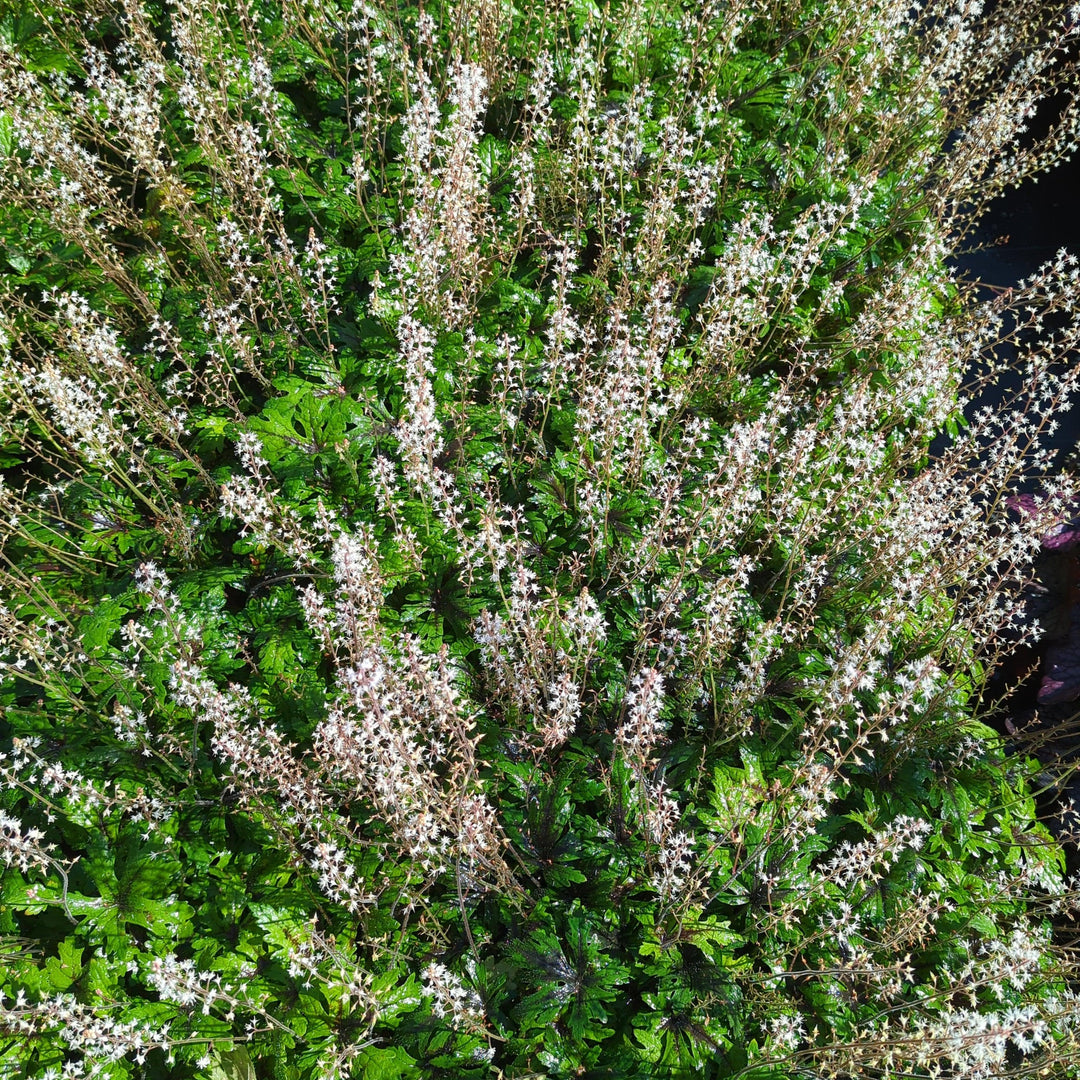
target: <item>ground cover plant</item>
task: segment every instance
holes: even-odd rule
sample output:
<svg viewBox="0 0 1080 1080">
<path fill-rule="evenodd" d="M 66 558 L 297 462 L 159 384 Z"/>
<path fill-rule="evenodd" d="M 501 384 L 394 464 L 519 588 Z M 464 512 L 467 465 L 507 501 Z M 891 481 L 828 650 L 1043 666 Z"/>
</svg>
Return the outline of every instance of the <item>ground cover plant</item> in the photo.
<svg viewBox="0 0 1080 1080">
<path fill-rule="evenodd" d="M 90 0 L 41 6 L 22 0 L 0 14 L 1 698 L 0 1066 L 6 1075 L 229 1078 L 1074 1076 L 1080 1054 L 1075 882 L 1034 805 L 1039 762 L 1017 753 L 983 722 L 985 682 L 1000 654 L 1040 632 L 1026 610 L 1041 540 L 1072 520 L 1076 484 L 1050 472 L 1039 442 L 1075 391 L 1080 273 L 1065 251 L 1028 282 L 984 301 L 944 266 L 992 197 L 1073 153 L 1078 11 L 1054 3 L 714 2 L 397 4 L 375 0 Z M 963 420 L 964 402 L 1000 375 L 995 346 L 1015 339 L 1021 391 Z M 1048 136 L 1023 141 L 1037 104 L 1060 103 Z"/>
</svg>

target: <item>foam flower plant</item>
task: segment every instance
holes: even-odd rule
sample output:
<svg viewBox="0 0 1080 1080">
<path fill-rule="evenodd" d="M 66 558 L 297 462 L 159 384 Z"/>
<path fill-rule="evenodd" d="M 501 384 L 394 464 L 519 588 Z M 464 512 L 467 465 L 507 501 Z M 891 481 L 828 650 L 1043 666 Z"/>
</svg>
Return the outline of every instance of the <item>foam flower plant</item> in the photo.
<svg viewBox="0 0 1080 1080">
<path fill-rule="evenodd" d="M 1075 956 L 1056 935 L 1077 910 L 1062 851 L 1038 818 L 1029 772 L 981 720 L 980 697 L 995 656 L 1016 635 L 1045 516 L 1001 512 L 1022 479 L 1038 487 L 1047 513 L 1066 512 L 1076 486 L 1049 471 L 1041 442 L 1080 378 L 1058 362 L 1080 339 L 1076 258 L 1064 252 L 1013 293 L 982 300 L 944 262 L 990 198 L 1065 159 L 1076 146 L 1076 12 L 1056 3 L 762 1 L 391 4 L 376 0 L 23 0 L 0 15 L 0 778 L 0 1066 L 30 1077 L 754 1077 L 1074 1075 L 1079 1046 Z M 964 412 L 963 372 L 1012 334 L 1026 335 L 1012 406 Z M 1020 141 L 1039 101 L 1063 93 L 1066 104 L 1045 138 Z"/>
</svg>

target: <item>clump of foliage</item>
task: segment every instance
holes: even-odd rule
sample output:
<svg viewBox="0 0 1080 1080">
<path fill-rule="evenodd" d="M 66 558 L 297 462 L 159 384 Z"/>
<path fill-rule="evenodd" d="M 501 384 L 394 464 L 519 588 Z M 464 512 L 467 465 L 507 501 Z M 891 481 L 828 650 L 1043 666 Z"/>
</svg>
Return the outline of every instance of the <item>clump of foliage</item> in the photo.
<svg viewBox="0 0 1080 1080">
<path fill-rule="evenodd" d="M 1036 816 L 1028 772 L 978 719 L 985 672 L 1018 623 L 1040 535 L 1074 495 L 1068 478 L 1045 479 L 1038 508 L 1018 522 L 1000 509 L 1019 480 L 1045 469 L 1038 441 L 1080 376 L 1052 363 L 1080 338 L 1080 280 L 1066 253 L 1013 293 L 982 302 L 943 267 L 988 199 L 1071 153 L 1078 117 L 1073 97 L 1045 140 L 1018 142 L 1038 101 L 1075 86 L 1072 15 L 1056 3 L 840 3 L 833 0 L 407 4 L 330 0 L 23 0 L 0 20 L 0 278 L 3 592 L 0 1065 L 39 1077 L 725 1077 L 1070 1075 L 1080 1040 L 1076 958 L 1052 933 L 1076 907 L 1060 851 Z M 1002 335 L 1029 329 L 1016 404 L 961 420 L 961 373 Z"/>
</svg>

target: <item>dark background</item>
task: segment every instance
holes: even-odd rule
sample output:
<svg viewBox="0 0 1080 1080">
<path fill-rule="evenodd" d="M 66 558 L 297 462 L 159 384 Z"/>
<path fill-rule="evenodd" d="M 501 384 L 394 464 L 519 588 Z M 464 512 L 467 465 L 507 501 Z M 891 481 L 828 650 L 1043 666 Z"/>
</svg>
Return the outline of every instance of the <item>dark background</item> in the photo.
<svg viewBox="0 0 1080 1080">
<path fill-rule="evenodd" d="M 1073 154 L 1073 159 L 1009 192 L 993 202 L 972 235 L 966 238 L 951 264 L 960 279 L 984 284 L 985 294 L 1012 286 L 1030 275 L 1064 248 L 1080 259 L 1080 154 Z M 1062 468 L 1080 444 L 1080 400 L 1071 410 L 1059 416 L 1060 428 L 1046 443 L 1055 453 L 1055 468 Z M 1060 115 L 1063 98 L 1044 102 L 1024 142 L 1029 143 L 1045 134 Z M 999 393 L 989 392 L 968 408 L 968 415 L 981 404 L 997 404 L 1015 380 L 1007 380 Z M 1080 355 L 1064 355 L 1060 361 L 1069 367 L 1080 362 Z M 1036 490 L 1039 484 L 1033 480 L 1026 488 Z"/>
</svg>

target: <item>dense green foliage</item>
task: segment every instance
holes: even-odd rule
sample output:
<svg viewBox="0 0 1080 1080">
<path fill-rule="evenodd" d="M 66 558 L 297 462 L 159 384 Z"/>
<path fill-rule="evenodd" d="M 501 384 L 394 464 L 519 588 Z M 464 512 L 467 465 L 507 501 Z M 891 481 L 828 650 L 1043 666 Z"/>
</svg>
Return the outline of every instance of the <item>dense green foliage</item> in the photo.
<svg viewBox="0 0 1080 1080">
<path fill-rule="evenodd" d="M 3 17 L 0 154 L 12 164 L 0 211 L 3 334 L 3 740 L 0 1066 L 29 1076 L 206 1077 L 651 1077 L 969 1076 L 1075 1067 L 1075 971 L 1050 943 L 1051 915 L 1068 910 L 1062 853 L 1036 816 L 1029 771 L 977 717 L 988 641 L 1025 561 L 997 530 L 995 477 L 966 482 L 958 459 L 930 460 L 929 441 L 945 424 L 963 444 L 954 379 L 997 310 L 981 316 L 941 268 L 954 213 L 974 197 L 946 140 L 962 106 L 927 74 L 946 47 L 884 4 L 842 19 L 834 5 L 609 4 L 321 7 L 259 3 L 17 6 Z M 154 99 L 156 145 L 127 104 Z M 534 97 L 540 56 L 552 61 L 544 100 Z"/>
</svg>

